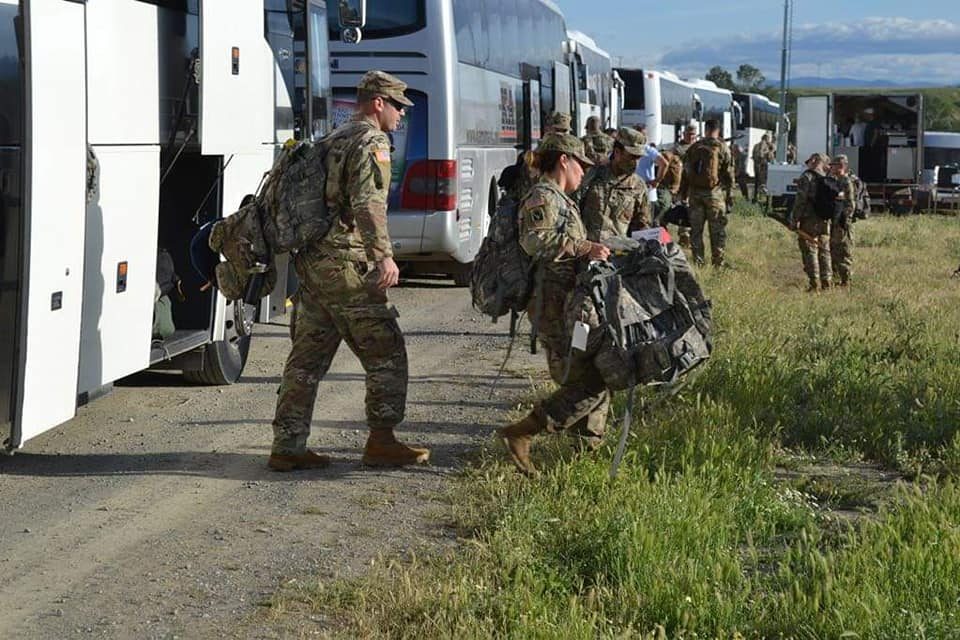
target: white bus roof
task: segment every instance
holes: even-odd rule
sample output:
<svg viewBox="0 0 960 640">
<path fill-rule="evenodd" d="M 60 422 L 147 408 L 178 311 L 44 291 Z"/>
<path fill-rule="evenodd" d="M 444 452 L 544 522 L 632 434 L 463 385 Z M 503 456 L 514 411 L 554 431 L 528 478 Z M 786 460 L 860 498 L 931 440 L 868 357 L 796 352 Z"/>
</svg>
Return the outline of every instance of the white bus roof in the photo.
<svg viewBox="0 0 960 640">
<path fill-rule="evenodd" d="M 565 18 L 565 17 L 559 7 L 551 0 L 539 0 L 539 2 L 556 13 L 560 15 Z"/>
<path fill-rule="evenodd" d="M 960 132 L 925 131 L 924 134 L 924 146 L 931 148 L 939 148 L 956 149 L 960 148 Z"/>
<path fill-rule="evenodd" d="M 582 32 L 574 30 L 568 30 L 567 33 L 569 39 L 576 41 L 580 45 L 584 46 L 607 58 L 610 58 L 609 53 L 599 47 L 596 43 L 594 39 Z"/>
</svg>

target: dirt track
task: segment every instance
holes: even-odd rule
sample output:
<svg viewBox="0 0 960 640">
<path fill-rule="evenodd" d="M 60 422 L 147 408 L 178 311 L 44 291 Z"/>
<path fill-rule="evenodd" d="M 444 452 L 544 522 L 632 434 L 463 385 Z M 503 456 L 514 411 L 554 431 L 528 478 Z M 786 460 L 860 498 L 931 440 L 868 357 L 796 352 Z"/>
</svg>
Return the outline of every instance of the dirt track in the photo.
<svg viewBox="0 0 960 640">
<path fill-rule="evenodd" d="M 384 471 L 363 469 L 358 459 L 365 436 L 362 369 L 344 346 L 319 394 L 310 445 L 336 458 L 329 470 L 279 475 L 265 469 L 276 390 L 289 343 L 286 326 L 259 326 L 243 381 L 229 388 L 187 387 L 176 374 L 145 373 L 123 382 L 112 394 L 80 410 L 78 418 L 31 442 L 13 458 L 0 458 L 0 638 L 188 638 L 283 637 L 286 632 L 266 625 L 257 607 L 285 581 L 312 575 L 327 577 L 356 573 L 375 556 L 448 544 L 451 536 L 437 516 L 443 504 L 437 501 L 465 455 L 489 439 L 492 429 L 507 418 L 506 410 L 529 387 L 529 380 L 506 375 L 492 401 L 486 395 L 508 342 L 505 323 L 493 325 L 470 310 L 469 295 L 442 282 L 417 282 L 394 291 L 410 358 L 411 382 L 404 436 L 432 447 L 432 464 L 425 468 Z M 540 359 L 528 354 L 519 339 L 509 370 L 542 370 Z"/>
</svg>

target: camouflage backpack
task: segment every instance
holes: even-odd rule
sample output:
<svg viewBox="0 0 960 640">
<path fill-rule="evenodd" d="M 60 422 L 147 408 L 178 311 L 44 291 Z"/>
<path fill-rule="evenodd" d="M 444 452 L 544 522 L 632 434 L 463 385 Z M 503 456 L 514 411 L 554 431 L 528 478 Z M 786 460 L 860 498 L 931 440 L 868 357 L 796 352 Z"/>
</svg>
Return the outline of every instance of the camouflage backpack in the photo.
<svg viewBox="0 0 960 640">
<path fill-rule="evenodd" d="M 675 194 L 679 191 L 683 170 L 683 161 L 679 154 L 672 151 L 661 151 L 660 154 L 667 162 L 667 167 L 664 171 L 661 184 L 673 194 Z"/>
<path fill-rule="evenodd" d="M 326 153 L 329 146 L 325 140 L 315 143 L 291 140 L 284 144 L 270 171 L 265 175 L 256 196 L 248 195 L 237 212 L 214 224 L 208 242 L 210 249 L 223 255 L 225 261 L 215 267 L 217 286 L 228 300 L 246 299 L 251 304 L 271 292 L 276 281 L 275 255 L 297 251 L 322 239 L 329 230 L 332 220 L 326 201 Z"/>
<path fill-rule="evenodd" d="M 626 389 L 638 384 L 660 384 L 673 382 L 709 358 L 712 348 L 711 306 L 697 282 L 681 249 L 673 243 L 664 245 L 655 240 L 625 241 L 628 251 L 614 255 L 606 262 L 594 262 L 578 276 L 576 287 L 566 309 L 566 321 L 571 335 L 575 321 L 585 322 L 590 328 L 586 352 L 591 355 L 607 386 L 612 390 Z"/>
<path fill-rule="evenodd" d="M 470 279 L 470 287 L 473 305 L 476 309 L 494 320 L 512 311 L 521 312 L 525 310 L 532 292 L 532 261 L 519 244 L 519 202 L 504 195 L 490 221 L 489 230 L 473 263 Z"/>
<path fill-rule="evenodd" d="M 713 189 L 720 185 L 719 171 L 720 163 L 720 158 L 723 148 L 721 143 L 713 144 L 705 140 L 694 144 L 687 150 L 684 160 L 686 169 L 684 179 L 689 186 L 700 189 Z"/>
</svg>

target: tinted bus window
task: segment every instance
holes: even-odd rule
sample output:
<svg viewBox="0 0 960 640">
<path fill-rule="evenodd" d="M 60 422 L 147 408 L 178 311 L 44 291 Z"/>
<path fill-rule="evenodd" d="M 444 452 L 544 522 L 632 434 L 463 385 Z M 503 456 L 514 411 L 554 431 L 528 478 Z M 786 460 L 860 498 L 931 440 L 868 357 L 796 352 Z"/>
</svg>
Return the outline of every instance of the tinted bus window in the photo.
<svg viewBox="0 0 960 640">
<path fill-rule="evenodd" d="M 373 2 L 367 4 L 367 22 L 362 30 L 364 39 L 387 38 L 412 33 L 423 29 L 426 25 L 426 17 L 425 0 L 389 0 L 389 2 Z M 330 38 L 340 40 L 339 16 L 337 10 L 330 10 L 328 21 L 330 32 Z"/>
<path fill-rule="evenodd" d="M 21 78 L 18 43 L 14 27 L 14 20 L 18 11 L 17 6 L 0 5 L 0 146 L 14 146 L 20 144 L 22 120 L 22 97 Z"/>
<path fill-rule="evenodd" d="M 645 107 L 644 74 L 642 70 L 618 69 L 618 73 L 625 84 L 624 109 L 633 110 L 643 110 Z"/>
</svg>

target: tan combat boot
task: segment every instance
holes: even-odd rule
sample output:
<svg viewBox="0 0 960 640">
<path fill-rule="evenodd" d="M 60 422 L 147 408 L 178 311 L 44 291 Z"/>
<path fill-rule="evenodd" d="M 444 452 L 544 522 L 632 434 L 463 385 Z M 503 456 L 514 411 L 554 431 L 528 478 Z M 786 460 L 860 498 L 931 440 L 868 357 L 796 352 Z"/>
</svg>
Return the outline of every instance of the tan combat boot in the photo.
<svg viewBox="0 0 960 640">
<path fill-rule="evenodd" d="M 537 471 L 529 456 L 532 437 L 543 430 L 543 425 L 537 415 L 532 413 L 521 420 L 508 426 L 497 430 L 497 433 L 516 467 L 523 474 L 529 476 L 535 476 Z"/>
<path fill-rule="evenodd" d="M 416 464 L 426 463 L 429 459 L 430 451 L 426 448 L 409 447 L 397 441 L 393 432 L 393 428 L 384 428 L 380 429 L 371 429 L 366 444 L 362 461 L 366 466 L 391 466 L 395 467 Z"/>
<path fill-rule="evenodd" d="M 319 454 L 307 449 L 305 453 L 296 455 L 284 455 L 273 453 L 272 452 L 268 460 L 268 467 L 275 471 L 286 472 L 304 469 L 314 469 L 328 467 L 331 461 L 329 457 L 325 455 Z"/>
<path fill-rule="evenodd" d="M 819 291 L 820 287 L 818 281 L 815 279 L 810 279 L 808 286 L 806 290 L 808 292 L 815 293 Z"/>
</svg>

